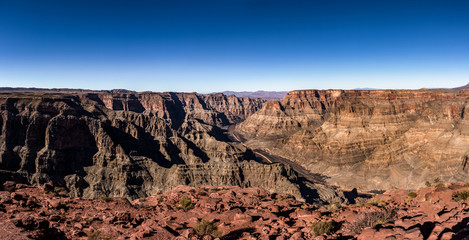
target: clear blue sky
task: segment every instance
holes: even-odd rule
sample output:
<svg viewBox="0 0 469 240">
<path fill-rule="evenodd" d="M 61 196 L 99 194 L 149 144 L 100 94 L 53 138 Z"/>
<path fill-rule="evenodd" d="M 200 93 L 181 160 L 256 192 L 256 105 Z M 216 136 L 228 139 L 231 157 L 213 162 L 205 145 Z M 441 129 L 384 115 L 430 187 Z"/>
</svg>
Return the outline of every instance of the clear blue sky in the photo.
<svg viewBox="0 0 469 240">
<path fill-rule="evenodd" d="M 386 88 L 455 87 L 469 83 L 469 0 L 429 1 L 396 0 L 388 1 L 333 0 L 311 1 L 242 0 L 136 1 L 62 0 L 58 1 L 38 0 L 0 0 L 0 86 L 23 87 L 56 87 L 102 89 L 125 88 L 140 91 L 190 91 L 207 92 L 227 90 L 276 90 L 346 88 Z"/>
</svg>

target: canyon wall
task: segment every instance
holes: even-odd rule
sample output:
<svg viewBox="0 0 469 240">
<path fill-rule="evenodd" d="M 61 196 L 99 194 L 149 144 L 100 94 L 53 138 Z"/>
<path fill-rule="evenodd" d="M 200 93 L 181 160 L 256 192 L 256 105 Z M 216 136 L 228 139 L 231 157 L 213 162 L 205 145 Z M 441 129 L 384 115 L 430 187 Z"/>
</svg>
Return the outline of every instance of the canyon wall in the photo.
<svg viewBox="0 0 469 240">
<path fill-rule="evenodd" d="M 467 161 L 469 153 L 469 124 L 468 107 L 469 91 L 435 90 L 306 90 L 289 92 L 282 101 L 268 102 L 257 112 L 236 127 L 236 131 L 249 140 L 246 144 L 252 148 L 258 148 L 295 161 L 312 172 L 326 175 L 330 183 L 346 188 L 356 187 L 362 190 L 381 190 L 393 188 L 417 188 L 436 178 L 448 181 L 465 180 L 469 179 Z"/>
<path fill-rule="evenodd" d="M 53 93 L 0 93 L 0 182 L 12 180 L 34 184 L 41 184 L 52 181 L 67 188 L 73 196 L 96 198 L 103 196 L 127 197 L 133 199 L 167 191 L 179 185 L 236 185 L 244 187 L 261 187 L 271 191 L 289 193 L 300 199 L 305 198 L 304 185 L 289 167 L 279 164 L 265 165 L 257 162 L 253 152 L 239 143 L 229 141 L 222 131 L 221 127 L 241 121 L 254 112 L 262 105 L 262 100 L 220 95 L 201 95 L 193 93 L 79 93 L 75 94 Z M 321 201 L 320 196 L 336 196 L 334 190 L 318 188 L 320 190 L 309 189 L 320 193 L 316 200 Z"/>
</svg>

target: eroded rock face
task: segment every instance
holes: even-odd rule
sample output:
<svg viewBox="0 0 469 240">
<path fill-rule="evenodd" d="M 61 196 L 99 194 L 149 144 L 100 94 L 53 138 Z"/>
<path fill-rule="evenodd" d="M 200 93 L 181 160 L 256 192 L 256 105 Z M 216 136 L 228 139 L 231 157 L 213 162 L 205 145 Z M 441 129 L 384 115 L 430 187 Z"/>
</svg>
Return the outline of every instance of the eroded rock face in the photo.
<svg viewBox="0 0 469 240">
<path fill-rule="evenodd" d="M 467 163 L 469 147 L 469 119 L 467 114 L 469 91 L 433 90 L 378 90 L 374 91 L 332 90 L 306 90 L 290 92 L 281 102 L 266 102 L 263 108 L 248 118 L 235 129 L 249 140 L 246 144 L 253 148 L 259 148 L 280 156 L 296 161 L 311 171 L 329 176 L 329 182 L 348 188 L 357 187 L 362 190 L 388 189 L 396 187 L 405 188 L 414 188 L 422 186 L 426 181 L 438 177 L 447 181 L 465 180 L 469 179 Z"/>
<path fill-rule="evenodd" d="M 84 93 L 76 94 L 51 93 L 47 94 L 34 93 L 24 94 L 20 93 L 10 94 L 0 95 L 0 124 L 1 128 L 0 143 L 0 182 L 12 180 L 34 184 L 41 184 L 52 181 L 67 188 L 73 196 L 81 196 L 89 198 L 98 198 L 102 196 L 125 197 L 133 199 L 167 191 L 179 185 L 235 185 L 245 187 L 261 187 L 271 191 L 293 194 L 299 199 L 304 199 L 304 186 L 289 167 L 278 164 L 266 165 L 256 162 L 254 154 L 240 143 L 230 142 L 222 133 L 221 126 L 242 120 L 262 103 L 262 100 L 240 99 L 232 96 L 165 93 L 161 94 Z M 339 197 L 334 190 L 329 189 L 313 190 L 318 201 L 324 196 Z"/>
<path fill-rule="evenodd" d="M 152 114 L 164 119 L 170 120 L 172 126 L 179 127 L 185 119 L 196 119 L 204 123 L 212 125 L 221 126 L 237 123 L 241 121 L 261 108 L 264 100 L 247 98 L 240 98 L 233 96 L 228 96 L 220 94 L 174 93 L 169 92 L 165 93 L 118 94 L 98 93 L 83 94 L 81 98 L 90 99 L 103 104 L 109 109 L 116 110 L 124 110 L 142 113 Z"/>
</svg>

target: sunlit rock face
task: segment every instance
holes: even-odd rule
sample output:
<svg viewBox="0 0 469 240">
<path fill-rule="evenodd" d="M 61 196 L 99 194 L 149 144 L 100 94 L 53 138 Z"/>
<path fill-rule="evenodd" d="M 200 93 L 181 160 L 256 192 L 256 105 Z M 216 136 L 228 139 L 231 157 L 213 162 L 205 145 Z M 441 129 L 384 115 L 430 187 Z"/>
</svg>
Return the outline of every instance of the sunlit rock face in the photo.
<svg viewBox="0 0 469 240">
<path fill-rule="evenodd" d="M 426 182 L 438 177 L 445 181 L 465 180 L 469 179 L 467 162 L 469 149 L 469 124 L 468 109 L 469 91 L 430 90 L 304 90 L 289 92 L 282 101 L 266 102 L 262 108 L 239 125 L 235 130 L 248 139 L 248 146 L 267 150 L 272 153 L 296 161 L 311 171 L 329 176 L 329 182 L 348 188 L 355 187 L 364 190 L 399 188 L 414 188 L 422 186 Z"/>
<path fill-rule="evenodd" d="M 295 172 L 287 166 L 279 164 L 266 165 L 256 162 L 252 151 L 239 143 L 229 141 L 222 131 L 221 127 L 241 121 L 261 107 L 263 100 L 220 95 L 202 95 L 194 93 L 104 93 L 89 92 L 77 93 L 15 93 L 0 93 L 0 182 L 10 180 L 35 184 L 40 184 L 50 181 L 66 187 L 72 195 L 93 198 L 104 196 L 126 197 L 132 199 L 170 190 L 179 185 L 235 185 L 243 187 L 261 187 L 273 192 L 291 193 L 299 199 L 304 199 L 304 184 L 299 181 Z M 318 202 L 338 196 L 334 190 L 318 186 L 318 190 L 310 190 L 316 193 Z"/>
</svg>

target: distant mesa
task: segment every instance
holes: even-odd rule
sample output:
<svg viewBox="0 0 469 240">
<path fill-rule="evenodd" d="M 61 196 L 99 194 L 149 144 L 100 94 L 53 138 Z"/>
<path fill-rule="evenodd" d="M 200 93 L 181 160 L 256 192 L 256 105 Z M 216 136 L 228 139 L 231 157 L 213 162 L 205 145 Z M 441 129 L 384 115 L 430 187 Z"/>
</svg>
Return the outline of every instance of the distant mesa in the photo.
<svg viewBox="0 0 469 240">
<path fill-rule="evenodd" d="M 352 90 L 381 90 L 383 89 L 373 88 L 356 88 L 354 89 Z"/>
<path fill-rule="evenodd" d="M 63 88 L 41 88 L 13 87 L 0 87 L 0 92 L 27 92 L 50 93 L 101 93 L 124 94 L 134 94 L 138 92 L 126 89 L 97 90 L 87 89 Z M 255 92 L 249 91 L 245 91 L 237 92 L 233 91 L 215 92 L 211 94 L 220 93 L 227 96 L 232 95 L 242 98 L 248 97 L 249 98 L 256 98 L 265 100 L 270 101 L 275 101 L 282 100 L 284 96 L 289 92 L 287 91 L 264 91 L 260 90 Z M 156 93 L 151 91 L 142 91 L 141 94 Z"/>
<path fill-rule="evenodd" d="M 220 92 L 226 95 L 235 95 L 236 97 L 240 97 L 257 98 L 266 100 L 271 101 L 275 101 L 282 100 L 284 96 L 289 92 L 287 91 L 265 91 L 259 90 L 261 91 L 254 91 L 256 92 L 248 91 L 244 91 L 238 92 L 232 91 L 228 91 Z"/>
<path fill-rule="evenodd" d="M 469 89 L 469 83 L 465 85 L 460 87 L 454 88 L 452 89 L 455 90 L 460 90 Z"/>
<path fill-rule="evenodd" d="M 129 90 L 125 89 L 121 89 L 101 90 L 81 89 L 69 88 L 37 88 L 33 87 L 29 88 L 25 87 L 0 87 L 0 92 L 39 92 L 44 93 L 42 92 L 57 93 L 118 93 L 123 94 L 136 93 L 136 91 Z"/>
</svg>

